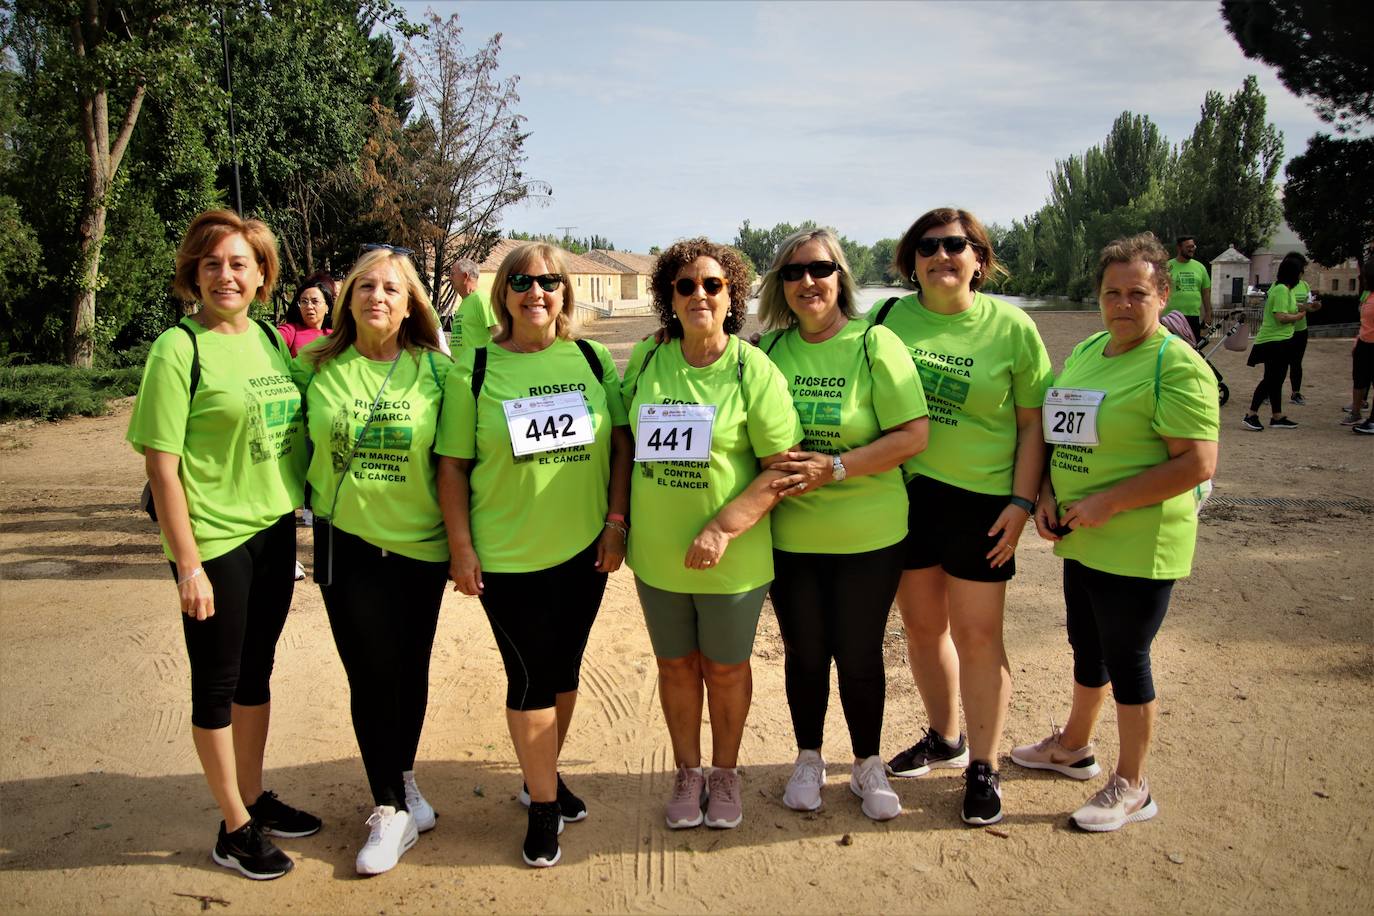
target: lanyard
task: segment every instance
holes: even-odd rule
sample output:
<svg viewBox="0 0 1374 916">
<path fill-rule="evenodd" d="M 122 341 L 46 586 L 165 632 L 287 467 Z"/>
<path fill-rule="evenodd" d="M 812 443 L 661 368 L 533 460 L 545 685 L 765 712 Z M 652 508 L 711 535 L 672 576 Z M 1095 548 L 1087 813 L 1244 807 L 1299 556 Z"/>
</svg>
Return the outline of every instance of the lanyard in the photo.
<svg viewBox="0 0 1374 916">
<path fill-rule="evenodd" d="M 401 356 L 406 351 L 402 350 L 393 360 L 390 368 L 379 389 L 369 412 L 368 418 L 355 441 L 343 468 L 331 503 L 330 520 L 337 506 L 337 502 L 342 485 L 347 478 L 352 459 L 356 453 L 374 417 L 385 390 Z"/>
</svg>

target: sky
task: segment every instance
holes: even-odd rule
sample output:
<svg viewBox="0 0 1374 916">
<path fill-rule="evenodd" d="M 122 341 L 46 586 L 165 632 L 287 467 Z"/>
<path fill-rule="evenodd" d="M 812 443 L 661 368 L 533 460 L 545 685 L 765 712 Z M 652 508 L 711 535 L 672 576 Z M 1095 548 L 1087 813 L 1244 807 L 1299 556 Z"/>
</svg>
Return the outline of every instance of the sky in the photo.
<svg viewBox="0 0 1374 916">
<path fill-rule="evenodd" d="M 645 251 L 693 234 L 731 242 L 744 219 L 757 228 L 812 219 L 864 244 L 899 236 L 920 213 L 937 206 L 963 206 L 987 222 L 1010 223 L 1043 205 L 1053 163 L 1101 142 L 1122 110 L 1148 115 L 1175 144 L 1190 135 L 1207 90 L 1233 94 L 1254 73 L 1268 100 L 1268 117 L 1284 134 L 1286 160 L 1302 152 L 1311 134 L 1329 129 L 1259 61 L 1247 60 L 1224 27 L 1216 0 L 984 2 L 519 2 L 402 3 L 411 19 L 458 13 L 469 51 L 501 32 L 501 73 L 519 76 L 520 113 L 528 119 L 526 175 L 552 184 L 553 200 L 543 208 L 524 203 L 507 211 L 502 229 L 606 236 L 619 250 Z"/>
</svg>

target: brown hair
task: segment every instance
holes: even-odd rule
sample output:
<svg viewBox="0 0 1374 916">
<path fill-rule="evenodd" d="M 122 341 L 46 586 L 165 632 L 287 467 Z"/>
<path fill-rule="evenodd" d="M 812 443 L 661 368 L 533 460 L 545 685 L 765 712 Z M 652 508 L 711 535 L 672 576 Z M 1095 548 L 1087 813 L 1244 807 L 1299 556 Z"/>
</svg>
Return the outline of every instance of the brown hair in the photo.
<svg viewBox="0 0 1374 916">
<path fill-rule="evenodd" d="M 355 283 L 359 277 L 385 261 L 397 271 L 406 287 L 409 314 L 401 321 L 397 341 L 403 351 L 439 350 L 438 319 L 410 258 L 385 248 L 369 250 L 360 257 L 342 283 L 334 305 L 332 317 L 333 334 L 326 338 L 324 344 L 304 351 L 317 370 L 330 360 L 342 354 L 358 340 L 357 327 L 350 307 Z"/>
<path fill-rule="evenodd" d="M 919 283 L 914 277 L 917 242 L 931 229 L 959 222 L 963 227 L 965 235 L 974 247 L 979 260 L 981 273 L 976 273 L 969 283 L 970 290 L 979 290 L 989 278 L 995 276 L 1007 276 L 1008 272 L 997 259 L 985 227 L 977 217 L 964 209 L 944 207 L 930 210 L 917 219 L 907 230 L 897 244 L 894 254 L 894 267 L 903 284 L 919 288 Z"/>
<path fill-rule="evenodd" d="M 1101 251 L 1095 277 L 1095 288 L 1100 293 L 1106 269 L 1112 264 L 1126 264 L 1139 260 L 1153 267 L 1156 289 L 1166 299 L 1172 283 L 1168 265 L 1170 256 L 1162 244 L 1152 232 L 1147 231 L 1133 236 L 1120 238 L 1108 243 Z"/>
<path fill-rule="evenodd" d="M 536 259 L 542 259 L 550 272 L 559 275 L 562 279 L 563 304 L 555 320 L 556 337 L 567 340 L 571 335 L 576 306 L 574 289 L 567 270 L 565 253 L 554 245 L 544 242 L 528 242 L 515 247 L 505 256 L 494 276 L 490 297 L 490 302 L 499 328 L 492 340 L 507 340 L 512 332 L 512 320 L 505 302 L 509 293 L 508 278 L 513 273 L 518 273 Z"/>
<path fill-rule="evenodd" d="M 189 225 L 176 254 L 173 289 L 177 296 L 187 302 L 200 302 L 200 291 L 197 281 L 198 263 L 226 237 L 234 234 L 241 235 L 255 254 L 258 266 L 263 275 L 263 283 L 255 297 L 260 301 L 268 301 L 279 275 L 278 243 L 272 231 L 260 220 L 242 218 L 230 210 L 208 210 L 197 215 Z"/>
<path fill-rule="evenodd" d="M 655 309 L 670 338 L 682 337 L 683 330 L 672 308 L 674 284 L 681 269 L 701 257 L 711 258 L 720 265 L 727 281 L 730 300 L 730 307 L 722 326 L 726 334 L 735 334 L 742 328 L 748 315 L 749 279 L 742 257 L 731 247 L 715 243 L 704 237 L 676 241 L 660 254 L 654 266 L 651 282 Z"/>
<path fill-rule="evenodd" d="M 825 248 L 830 258 L 840 266 L 838 281 L 838 307 L 842 314 L 850 319 L 857 316 L 856 306 L 857 290 L 849 265 L 838 239 L 829 228 L 796 231 L 784 240 L 760 287 L 758 315 L 765 327 L 772 329 L 792 327 L 797 324 L 797 318 L 787 305 L 779 272 L 780 268 L 788 263 L 798 249 L 809 242 L 817 241 Z"/>
</svg>

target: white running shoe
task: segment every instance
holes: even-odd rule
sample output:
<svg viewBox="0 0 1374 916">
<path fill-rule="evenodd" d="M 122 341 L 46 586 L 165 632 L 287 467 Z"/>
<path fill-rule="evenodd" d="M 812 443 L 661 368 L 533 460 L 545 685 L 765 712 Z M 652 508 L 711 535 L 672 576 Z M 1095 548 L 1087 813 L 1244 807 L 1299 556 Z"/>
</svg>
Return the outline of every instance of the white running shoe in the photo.
<svg viewBox="0 0 1374 916">
<path fill-rule="evenodd" d="M 377 806 L 366 822 L 371 829 L 368 839 L 356 857 L 355 867 L 359 875 L 375 875 L 384 873 L 395 867 L 401 856 L 417 843 L 418 835 L 414 820 L 408 812 L 396 810 L 393 806 Z"/>
<path fill-rule="evenodd" d="M 1070 818 L 1071 823 L 1083 830 L 1093 832 L 1105 832 L 1114 831 L 1129 823 L 1144 821 L 1154 817 L 1159 811 L 1152 798 L 1147 781 L 1143 777 L 1138 787 L 1131 787 L 1125 779 L 1113 773 L 1107 784 L 1084 805 L 1074 812 Z"/>
<path fill-rule="evenodd" d="M 864 814 L 873 820 L 885 820 L 893 818 L 900 814 L 902 810 L 899 798 L 888 781 L 883 760 L 878 755 L 873 755 L 856 764 L 851 771 L 850 787 L 852 792 L 862 800 L 862 809 Z"/>
<path fill-rule="evenodd" d="M 417 786 L 413 769 L 402 773 L 406 805 L 415 823 L 418 832 L 427 832 L 435 827 L 437 814 L 432 806 L 423 796 Z"/>
<path fill-rule="evenodd" d="M 826 779 L 826 765 L 818 750 L 801 750 L 798 754 L 793 772 L 787 784 L 783 798 L 784 804 L 791 809 L 799 811 L 814 811 L 822 806 L 821 791 Z"/>
</svg>

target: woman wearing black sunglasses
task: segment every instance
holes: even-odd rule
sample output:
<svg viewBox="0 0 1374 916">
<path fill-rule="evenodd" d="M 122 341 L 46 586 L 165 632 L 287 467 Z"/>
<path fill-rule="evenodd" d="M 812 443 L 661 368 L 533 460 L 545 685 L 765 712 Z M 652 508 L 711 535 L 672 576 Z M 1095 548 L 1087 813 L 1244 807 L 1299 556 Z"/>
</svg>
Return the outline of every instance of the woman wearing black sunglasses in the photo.
<svg viewBox="0 0 1374 916">
<path fill-rule="evenodd" d="M 632 451 L 615 363 L 603 345 L 570 338 L 575 303 L 562 252 L 547 243 L 529 243 L 508 253 L 495 275 L 491 302 L 499 328 L 491 347 L 463 347 L 448 386 L 437 451 L 440 455 L 440 496 L 447 526 L 455 589 L 481 599 L 507 674 L 506 718 L 524 779 L 519 798 L 529 809 L 522 858 L 531 867 L 555 866 L 561 856 L 558 837 L 564 823 L 585 819 L 588 806 L 566 786 L 557 769 L 577 701 L 583 651 L 601 603 L 609 573 L 619 568 L 625 555 Z"/>
<path fill-rule="evenodd" d="M 928 447 L 905 464 L 910 511 L 905 567 L 897 597 L 907 635 L 909 662 L 930 723 L 924 738 L 888 762 L 890 773 L 913 778 L 936 768 L 965 767 L 964 822 L 974 825 L 997 823 L 1002 817 L 1000 782 L 995 769 L 1010 692 L 1010 673 L 1002 636 L 1006 583 L 1015 572 L 1014 550 L 1035 505 L 1045 452 L 1041 429 L 1041 406 L 1052 375 L 1049 358 L 1033 322 L 1020 309 L 978 291 L 990 275 L 1003 273 L 983 225 L 962 209 L 942 208 L 925 213 L 908 229 L 896 248 L 895 265 L 918 291 L 877 307 L 870 320 L 891 329 L 905 342 L 916 363 L 933 422 Z M 968 729 L 967 742 L 958 725 L 961 698 Z"/>
<path fill-rule="evenodd" d="M 797 446 L 803 435 L 782 375 L 762 353 L 736 337 L 747 313 L 748 283 L 741 257 L 730 248 L 699 238 L 677 242 L 659 256 L 650 284 L 667 339 L 646 338 L 631 352 L 622 389 L 636 441 L 631 513 L 637 523 L 629 542 L 629 557 L 658 665 L 661 700 L 678 772 L 665 815 L 669 828 L 736 827 L 743 817 L 737 759 L 752 691 L 750 657 L 758 618 L 773 571 L 769 525 L 757 524 L 781 496 L 768 485 L 783 474 L 763 469 Z M 711 710 L 713 769 L 703 773 L 700 740 L 703 698 Z"/>
<path fill-rule="evenodd" d="M 840 693 L 854 757 L 849 786 L 869 818 L 887 820 L 902 812 L 879 755 L 885 691 L 882 640 L 901 573 L 909 512 L 900 466 L 926 446 L 928 432 L 927 407 L 911 356 L 893 332 L 855 318 L 855 287 L 840 244 L 831 230 L 800 231 L 784 241 L 760 291 L 760 317 L 771 330 L 759 345 L 784 374 L 806 435 L 801 448 L 773 467 L 790 475 L 774 483 L 787 497 L 772 513 L 775 578 L 770 592 L 786 648 L 786 690 L 799 753 L 782 801 L 796 811 L 819 809 L 826 770 L 821 751 L 832 657 L 837 668 Z"/>
</svg>

